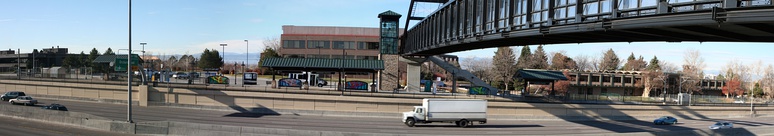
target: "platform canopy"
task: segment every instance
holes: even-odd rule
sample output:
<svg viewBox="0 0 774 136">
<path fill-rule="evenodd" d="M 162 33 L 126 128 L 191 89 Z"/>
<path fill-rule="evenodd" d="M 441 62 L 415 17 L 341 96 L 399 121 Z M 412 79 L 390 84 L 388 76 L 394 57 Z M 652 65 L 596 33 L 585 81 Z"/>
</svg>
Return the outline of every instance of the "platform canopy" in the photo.
<svg viewBox="0 0 774 136">
<path fill-rule="evenodd" d="M 275 70 L 289 70 L 312 71 L 336 71 L 359 72 L 374 72 L 384 69 L 384 60 L 375 60 L 353 59 L 335 59 L 313 58 L 268 58 L 263 61 L 261 66 L 271 68 Z"/>
<path fill-rule="evenodd" d="M 540 83 L 553 82 L 559 80 L 568 80 L 566 76 L 564 75 L 562 71 L 545 70 L 539 69 L 521 69 L 516 72 L 515 78 L 523 79 L 530 82 L 535 83 Z"/>
</svg>

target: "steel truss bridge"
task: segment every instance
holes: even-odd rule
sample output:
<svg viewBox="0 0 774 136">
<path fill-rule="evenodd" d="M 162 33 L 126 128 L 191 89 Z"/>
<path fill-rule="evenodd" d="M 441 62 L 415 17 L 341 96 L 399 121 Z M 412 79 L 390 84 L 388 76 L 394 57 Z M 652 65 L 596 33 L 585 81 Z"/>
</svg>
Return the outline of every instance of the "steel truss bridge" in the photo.
<svg viewBox="0 0 774 136">
<path fill-rule="evenodd" d="M 687 41 L 710 42 L 774 42 L 774 6 L 771 0 L 412 0 L 406 25 L 412 20 L 422 20 L 401 36 L 401 54 L 405 56 L 427 56 L 469 50 L 503 46 L 516 46 L 546 44 L 608 42 L 634 42 L 655 41 L 678 42 Z M 411 17 L 414 3 L 429 2 L 444 4 L 440 8 L 426 17 Z"/>
</svg>

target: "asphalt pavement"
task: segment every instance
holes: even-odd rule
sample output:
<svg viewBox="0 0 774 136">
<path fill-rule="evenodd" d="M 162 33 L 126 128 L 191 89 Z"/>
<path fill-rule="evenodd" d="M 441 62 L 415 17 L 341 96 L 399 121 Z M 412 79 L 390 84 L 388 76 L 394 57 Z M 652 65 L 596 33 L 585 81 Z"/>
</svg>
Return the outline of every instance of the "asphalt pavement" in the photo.
<svg viewBox="0 0 774 136">
<path fill-rule="evenodd" d="M 57 124 L 39 121 L 36 121 L 24 119 L 0 116 L 0 135 L 13 136 L 129 136 L 132 134 L 127 134 L 111 132 L 96 130 L 93 129 L 67 125 Z"/>
<path fill-rule="evenodd" d="M 133 106 L 133 117 L 134 122 L 153 121 L 171 121 L 255 127 L 308 130 L 329 131 L 405 134 L 452 135 L 559 135 L 641 132 L 657 132 L 686 130 L 705 129 L 716 121 L 721 120 L 735 122 L 735 127 L 770 126 L 774 125 L 774 118 L 753 118 L 693 119 L 680 119 L 677 125 L 653 125 L 651 120 L 615 121 L 573 121 L 551 120 L 489 120 L 487 124 L 476 124 L 469 128 L 458 128 L 451 124 L 442 123 L 436 124 L 420 124 L 416 127 L 406 127 L 399 118 L 348 117 L 312 116 L 303 116 L 296 114 L 266 114 L 244 113 L 229 111 L 207 110 L 158 106 L 145 107 Z M 43 104 L 56 103 L 66 105 L 70 111 L 82 112 L 104 117 L 115 120 L 126 121 L 126 105 L 66 100 L 40 99 Z"/>
</svg>

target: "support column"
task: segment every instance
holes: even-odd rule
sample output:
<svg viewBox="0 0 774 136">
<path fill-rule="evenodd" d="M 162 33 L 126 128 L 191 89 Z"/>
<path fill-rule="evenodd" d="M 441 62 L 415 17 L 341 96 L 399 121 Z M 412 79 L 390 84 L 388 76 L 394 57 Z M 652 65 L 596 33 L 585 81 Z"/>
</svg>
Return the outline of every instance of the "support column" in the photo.
<svg viewBox="0 0 774 136">
<path fill-rule="evenodd" d="M 148 93 L 150 86 L 146 85 L 140 85 L 139 88 L 139 105 L 143 107 L 147 107 L 148 105 Z M 133 94 L 128 94 L 131 95 Z"/>
<path fill-rule="evenodd" d="M 408 63 L 406 70 L 407 74 L 406 81 L 407 88 L 406 91 L 411 92 L 421 92 L 420 87 L 421 63 Z"/>
</svg>

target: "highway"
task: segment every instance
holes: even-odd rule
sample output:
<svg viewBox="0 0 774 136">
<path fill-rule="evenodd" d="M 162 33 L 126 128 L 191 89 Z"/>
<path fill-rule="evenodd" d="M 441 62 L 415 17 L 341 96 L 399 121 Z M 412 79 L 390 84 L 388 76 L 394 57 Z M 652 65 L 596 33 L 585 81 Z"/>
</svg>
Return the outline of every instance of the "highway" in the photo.
<svg viewBox="0 0 774 136">
<path fill-rule="evenodd" d="M 303 116 L 291 114 L 279 115 L 272 115 L 248 113 L 243 113 L 232 111 L 202 110 L 196 109 L 163 107 L 159 106 L 147 107 L 134 106 L 133 111 L 134 122 L 153 121 L 171 121 L 257 127 L 310 130 L 400 134 L 460 135 L 557 135 L 615 133 L 640 132 L 652 132 L 705 129 L 716 121 L 723 120 L 735 122 L 735 127 L 768 126 L 774 125 L 774 118 L 741 118 L 719 119 L 680 119 L 677 125 L 653 125 L 651 120 L 615 121 L 574 121 L 552 120 L 491 120 L 486 124 L 476 124 L 469 128 L 458 128 L 451 124 L 429 124 L 416 127 L 407 127 L 397 118 L 335 117 L 309 116 Z M 64 100 L 40 99 L 41 104 L 56 103 L 66 105 L 70 111 L 82 112 L 117 120 L 126 120 L 126 105 Z M 34 106 L 27 106 L 31 108 L 39 108 Z"/>
<path fill-rule="evenodd" d="M 39 121 L 32 121 L 23 119 L 1 116 L 0 117 L 0 135 L 30 136 L 129 136 L 132 134 L 127 134 L 111 132 L 97 130 L 65 125 L 59 124 L 48 123 Z"/>
</svg>

